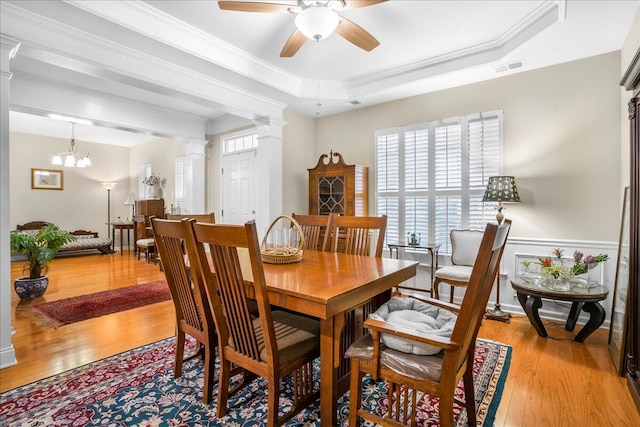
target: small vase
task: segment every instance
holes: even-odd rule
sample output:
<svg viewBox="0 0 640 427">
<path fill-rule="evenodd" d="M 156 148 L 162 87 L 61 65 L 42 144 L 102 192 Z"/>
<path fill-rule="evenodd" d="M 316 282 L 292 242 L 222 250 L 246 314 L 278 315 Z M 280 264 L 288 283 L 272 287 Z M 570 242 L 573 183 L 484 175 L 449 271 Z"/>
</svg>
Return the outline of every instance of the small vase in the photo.
<svg viewBox="0 0 640 427">
<path fill-rule="evenodd" d="M 551 290 L 559 292 L 566 292 L 570 290 L 570 285 L 569 281 L 566 276 L 562 275 L 555 277 L 552 275 L 547 275 L 547 287 Z"/>
<path fill-rule="evenodd" d="M 45 292 L 48 286 L 49 281 L 47 276 L 41 276 L 34 279 L 27 277 L 17 278 L 14 283 L 14 289 L 21 300 L 29 301 L 41 297 Z"/>
<path fill-rule="evenodd" d="M 147 194 L 148 199 L 157 199 L 157 188 L 154 186 L 149 186 Z"/>
</svg>

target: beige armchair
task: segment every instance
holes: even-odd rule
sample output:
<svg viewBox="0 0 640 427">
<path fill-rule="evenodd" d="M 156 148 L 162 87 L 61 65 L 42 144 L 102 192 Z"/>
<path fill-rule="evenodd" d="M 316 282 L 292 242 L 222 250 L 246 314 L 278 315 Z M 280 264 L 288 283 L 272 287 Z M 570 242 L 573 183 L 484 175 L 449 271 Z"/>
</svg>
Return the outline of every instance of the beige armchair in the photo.
<svg viewBox="0 0 640 427">
<path fill-rule="evenodd" d="M 477 230 L 451 230 L 450 235 L 452 246 L 451 261 L 452 265 L 440 268 L 435 272 L 433 288 L 435 298 L 439 300 L 439 286 L 442 281 L 451 286 L 449 302 L 453 302 L 454 292 L 455 287 L 467 287 L 484 232 Z"/>
</svg>

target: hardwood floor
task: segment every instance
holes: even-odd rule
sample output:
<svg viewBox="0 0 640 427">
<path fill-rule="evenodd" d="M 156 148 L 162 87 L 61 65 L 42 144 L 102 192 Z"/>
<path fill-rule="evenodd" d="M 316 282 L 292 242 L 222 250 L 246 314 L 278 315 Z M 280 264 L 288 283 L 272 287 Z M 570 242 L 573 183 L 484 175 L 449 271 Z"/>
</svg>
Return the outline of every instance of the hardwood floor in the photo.
<svg viewBox="0 0 640 427">
<path fill-rule="evenodd" d="M 640 427 L 640 415 L 632 401 L 624 379 L 616 374 L 607 346 L 608 331 L 599 329 L 582 344 L 571 341 L 572 334 L 564 331 L 563 324 L 545 322 L 549 335 L 556 338 L 540 338 L 524 316 L 515 316 L 509 324 L 485 319 L 478 335 L 482 338 L 501 342 L 513 346 L 511 365 L 495 422 L 495 426 L 579 426 Z M 12 293 L 12 325 L 16 332 L 13 339 L 18 365 L 0 370 L 0 391 L 5 391 L 72 368 L 174 335 L 174 311 L 170 301 L 164 302 L 52 329 L 40 327 L 24 309 L 25 305 Z M 164 275 L 156 265 L 136 260 L 133 254 L 125 252 L 122 256 L 118 253 L 110 255 L 86 255 L 55 259 L 49 267 L 50 286 L 44 298 L 35 302 L 49 301 L 163 279 Z M 13 262 L 11 280 L 22 275 L 22 262 Z"/>
</svg>

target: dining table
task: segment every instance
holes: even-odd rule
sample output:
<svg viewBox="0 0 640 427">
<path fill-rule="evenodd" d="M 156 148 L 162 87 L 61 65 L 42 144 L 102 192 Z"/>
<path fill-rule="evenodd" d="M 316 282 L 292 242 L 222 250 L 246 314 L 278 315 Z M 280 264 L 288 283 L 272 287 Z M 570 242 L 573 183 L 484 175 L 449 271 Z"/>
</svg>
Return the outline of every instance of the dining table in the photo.
<svg viewBox="0 0 640 427">
<path fill-rule="evenodd" d="M 358 326 L 350 323 L 363 321 L 349 314 L 382 295 L 389 295 L 392 288 L 416 276 L 418 262 L 409 260 L 371 257 L 340 253 L 305 250 L 301 261 L 289 264 L 263 264 L 270 304 L 302 314 L 318 318 L 320 322 L 320 412 L 321 426 L 336 426 L 337 414 L 337 400 L 348 388 L 348 371 L 339 376 L 339 367 L 343 361 L 345 348 L 341 336 L 343 330 L 352 330 Z M 239 256 L 244 279 L 249 285 L 252 281 L 250 261 L 248 254 Z"/>
</svg>

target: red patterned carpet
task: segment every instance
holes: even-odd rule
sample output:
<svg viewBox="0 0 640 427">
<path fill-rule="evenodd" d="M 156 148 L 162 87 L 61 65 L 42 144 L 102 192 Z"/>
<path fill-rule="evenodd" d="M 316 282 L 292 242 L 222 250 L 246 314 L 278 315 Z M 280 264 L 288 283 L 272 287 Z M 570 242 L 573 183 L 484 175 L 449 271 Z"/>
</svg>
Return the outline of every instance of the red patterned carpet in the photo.
<svg viewBox="0 0 640 427">
<path fill-rule="evenodd" d="M 28 310 L 37 312 L 46 317 L 47 322 L 39 322 L 55 327 L 64 325 L 135 308 L 154 303 L 170 300 L 171 295 L 166 281 L 162 280 L 108 291 L 27 306 Z"/>
<path fill-rule="evenodd" d="M 216 418 L 217 384 L 214 388 L 213 401 L 208 405 L 202 403 L 202 360 L 195 358 L 185 363 L 182 378 L 173 378 L 175 337 L 164 340 L 89 364 L 0 394 L 0 426 L 121 426 L 264 427 L 267 396 L 267 381 L 260 378 L 253 381 L 229 399 L 229 413 L 223 418 Z M 511 347 L 499 343 L 477 340 L 474 362 L 474 381 L 478 426 L 492 426 L 509 368 Z M 387 405 L 385 382 L 374 382 L 367 376 L 363 396 L 363 405 L 384 413 Z M 438 399 L 427 395 L 421 395 L 419 407 L 418 427 L 439 427 Z M 319 414 L 319 400 L 316 401 L 287 423 L 287 427 L 320 427 Z M 338 400 L 338 426 L 348 426 L 349 392 Z M 287 408 L 292 404 L 293 386 L 289 375 L 282 383 L 281 409 Z M 454 407 L 455 427 L 466 426 L 466 410 L 456 403 Z M 314 372 L 315 386 L 319 388 L 319 363 L 315 363 Z M 457 397 L 462 398 L 464 394 L 460 384 L 456 390 Z M 194 340 L 189 340 L 190 354 L 194 348 Z"/>
</svg>

